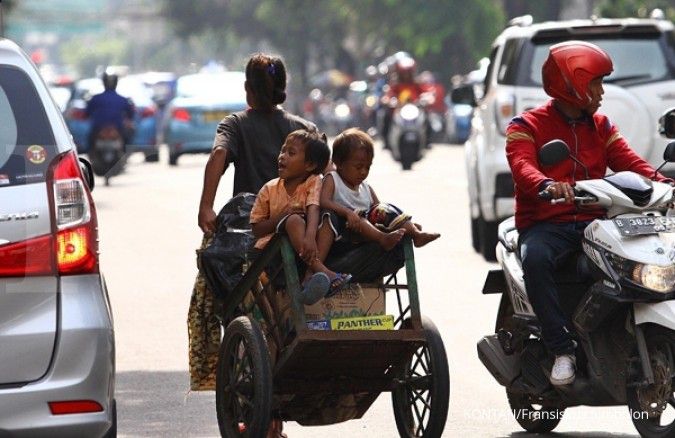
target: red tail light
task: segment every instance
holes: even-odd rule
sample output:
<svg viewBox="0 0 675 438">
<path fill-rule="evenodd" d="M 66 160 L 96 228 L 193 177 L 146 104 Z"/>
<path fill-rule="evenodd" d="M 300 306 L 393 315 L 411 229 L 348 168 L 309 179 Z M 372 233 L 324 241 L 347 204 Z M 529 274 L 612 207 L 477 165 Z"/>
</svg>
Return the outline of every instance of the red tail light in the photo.
<svg viewBox="0 0 675 438">
<path fill-rule="evenodd" d="M 52 415 L 77 414 L 86 413 L 103 412 L 103 407 L 98 402 L 91 400 L 75 400 L 73 401 L 67 401 L 49 402 L 48 404 Z"/>
<path fill-rule="evenodd" d="M 50 166 L 47 180 L 53 225 L 51 234 L 36 237 L 0 246 L 0 277 L 19 277 L 62 274 L 67 275 L 98 272 L 97 225 L 96 216 L 90 193 L 85 187 L 75 152 L 69 152 L 56 157 Z"/>
<path fill-rule="evenodd" d="M 191 117 L 189 111 L 183 108 L 174 108 L 172 112 L 172 118 L 175 120 L 179 121 L 186 122 L 190 121 Z"/>
<path fill-rule="evenodd" d="M 150 105 L 152 106 L 145 107 L 141 110 L 140 114 L 142 118 L 154 117 L 157 111 L 156 107 L 154 105 Z"/>
<path fill-rule="evenodd" d="M 19 277 L 45 275 L 50 275 L 54 273 L 53 242 L 51 235 L 46 235 L 23 241 L 0 246 L 0 277 Z"/>
<path fill-rule="evenodd" d="M 54 222 L 56 234 L 56 239 L 54 251 L 58 273 L 62 275 L 67 275 L 98 272 L 98 247 L 96 214 L 90 192 L 86 189 L 75 153 L 69 152 L 58 157 L 51 165 L 48 180 L 53 189 L 52 200 Z"/>
</svg>

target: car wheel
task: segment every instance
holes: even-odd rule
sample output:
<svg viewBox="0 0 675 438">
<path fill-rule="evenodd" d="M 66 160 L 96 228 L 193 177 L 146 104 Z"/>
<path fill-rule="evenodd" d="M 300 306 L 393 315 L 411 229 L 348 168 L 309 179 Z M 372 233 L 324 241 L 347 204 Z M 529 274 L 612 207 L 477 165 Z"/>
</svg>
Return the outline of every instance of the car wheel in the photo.
<svg viewBox="0 0 675 438">
<path fill-rule="evenodd" d="M 479 217 L 477 218 L 471 218 L 471 238 L 473 250 L 477 252 L 481 252 L 480 246 L 479 229 L 479 222 L 483 219 Z"/>
<path fill-rule="evenodd" d="M 170 153 L 169 158 L 169 165 L 174 166 L 176 166 L 179 155 L 180 154 L 174 153 Z"/>
<path fill-rule="evenodd" d="M 146 152 L 145 155 L 145 162 L 158 162 L 159 160 L 159 153 L 156 151 L 152 151 L 150 152 Z"/>
<path fill-rule="evenodd" d="M 497 236 L 498 226 L 498 222 L 487 221 L 480 217 L 478 223 L 478 235 L 480 251 L 486 261 L 496 261 L 496 247 L 498 240 Z"/>
<path fill-rule="evenodd" d="M 116 438 L 117 436 L 117 419 L 116 400 L 113 400 L 113 402 L 111 406 L 112 414 L 112 424 L 104 436 L 104 438 Z"/>
</svg>

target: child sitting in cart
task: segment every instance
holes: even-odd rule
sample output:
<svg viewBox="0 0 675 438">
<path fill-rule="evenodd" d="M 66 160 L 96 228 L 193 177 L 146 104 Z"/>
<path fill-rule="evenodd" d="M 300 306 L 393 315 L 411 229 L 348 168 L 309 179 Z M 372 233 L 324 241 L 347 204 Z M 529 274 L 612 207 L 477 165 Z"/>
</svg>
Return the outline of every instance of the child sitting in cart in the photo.
<svg viewBox="0 0 675 438">
<path fill-rule="evenodd" d="M 276 232 L 286 232 L 291 244 L 307 267 L 303 283 L 303 295 L 302 299 L 305 304 L 312 304 L 325 296 L 330 296 L 345 287 L 351 280 L 351 274 L 337 273 L 327 268 L 323 263 L 330 248 L 331 241 L 317 242 L 317 233 L 320 216 L 319 200 L 322 182 L 321 175 L 329 160 L 330 151 L 326 143 L 324 135 L 315 130 L 311 131 L 302 129 L 291 132 L 287 137 L 278 157 L 278 167 L 279 177 L 266 183 L 259 192 L 250 215 L 252 231 L 257 240 L 254 247 L 261 251 Z"/>
<path fill-rule="evenodd" d="M 421 247 L 439 238 L 441 234 L 423 232 L 419 226 L 411 221 L 411 216 L 402 212 L 399 208 L 391 204 L 381 203 L 374 191 L 366 181 L 374 155 L 373 141 L 369 135 L 357 128 L 350 128 L 339 134 L 334 141 L 332 159 L 337 169 L 329 173 L 324 177 L 320 198 L 321 208 L 326 209 L 322 216 L 322 220 L 319 241 L 329 240 L 331 245 L 334 241 L 364 240 L 377 242 L 387 251 L 393 249 L 405 234 L 411 236 L 415 247 Z M 324 231 L 326 223 L 330 226 L 331 232 Z M 324 238 L 325 233 L 330 237 Z"/>
</svg>

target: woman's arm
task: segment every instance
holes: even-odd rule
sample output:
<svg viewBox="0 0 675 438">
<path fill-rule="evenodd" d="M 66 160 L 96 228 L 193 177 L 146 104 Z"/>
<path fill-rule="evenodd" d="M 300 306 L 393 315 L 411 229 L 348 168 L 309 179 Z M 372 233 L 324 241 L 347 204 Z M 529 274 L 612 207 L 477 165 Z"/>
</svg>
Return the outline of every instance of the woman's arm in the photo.
<svg viewBox="0 0 675 438">
<path fill-rule="evenodd" d="M 228 165 L 228 150 L 221 147 L 217 147 L 211 153 L 205 168 L 203 187 L 199 207 L 198 220 L 198 224 L 204 233 L 211 232 L 215 232 L 216 226 L 216 215 L 213 206 L 219 182 Z"/>
</svg>

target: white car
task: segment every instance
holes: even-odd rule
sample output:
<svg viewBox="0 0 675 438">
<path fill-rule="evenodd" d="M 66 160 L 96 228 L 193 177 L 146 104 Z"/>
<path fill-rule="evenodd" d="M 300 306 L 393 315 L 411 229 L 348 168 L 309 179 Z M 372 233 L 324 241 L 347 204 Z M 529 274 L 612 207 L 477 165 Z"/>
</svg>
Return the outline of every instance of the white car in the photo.
<svg viewBox="0 0 675 438">
<path fill-rule="evenodd" d="M 35 437 L 116 437 L 114 331 L 107 291 L 99 266 L 96 210 L 89 190 L 93 187 L 93 176 L 87 162 L 79 159 L 75 146 L 58 107 L 31 61 L 17 45 L 7 39 L 0 39 L 0 183 L 0 436 Z"/>
<path fill-rule="evenodd" d="M 498 225 L 501 221 L 514 214 L 514 190 L 512 178 L 505 154 L 505 131 L 512 118 L 522 112 L 545 103 L 549 98 L 542 89 L 541 68 L 551 45 L 566 40 L 585 40 L 593 42 L 609 53 L 614 65 L 614 72 L 605 79 L 603 102 L 600 112 L 607 115 L 638 154 L 656 166 L 661 165 L 663 152 L 667 141 L 659 136 L 655 128 L 660 115 L 675 105 L 675 33 L 673 23 L 657 19 L 612 19 L 578 20 L 532 24 L 530 16 L 512 20 L 513 25 L 504 30 L 494 42 L 490 56 L 490 63 L 472 121 L 472 134 L 465 144 L 465 156 L 470 204 L 472 241 L 475 250 L 489 260 L 494 260 Z M 675 167 L 668 165 L 662 172 L 675 177 Z"/>
</svg>

